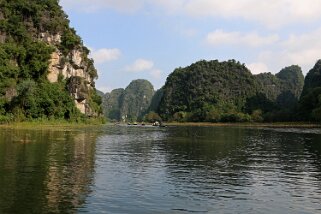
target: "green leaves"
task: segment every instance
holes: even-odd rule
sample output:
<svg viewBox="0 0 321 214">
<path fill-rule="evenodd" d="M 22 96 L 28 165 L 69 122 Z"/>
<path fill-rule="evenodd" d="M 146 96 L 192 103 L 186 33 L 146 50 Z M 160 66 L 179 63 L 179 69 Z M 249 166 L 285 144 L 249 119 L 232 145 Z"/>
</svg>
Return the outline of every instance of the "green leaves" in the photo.
<svg viewBox="0 0 321 214">
<path fill-rule="evenodd" d="M 76 33 L 76 31 L 72 28 L 70 29 L 66 29 L 61 38 L 61 48 L 64 54 L 67 55 L 69 51 L 75 48 L 81 44 L 82 44 L 82 42 L 80 38 Z"/>
<path fill-rule="evenodd" d="M 237 122 L 254 120 L 259 122 L 263 119 L 275 120 L 292 120 L 294 116 L 288 116 L 294 113 L 302 90 L 304 78 L 300 66 L 290 66 L 283 69 L 276 76 L 269 73 L 257 75 L 252 75 L 245 65 L 233 60 L 222 62 L 216 60 L 210 61 L 206 61 L 202 60 L 184 68 L 175 69 L 173 73 L 169 76 L 163 89 L 164 93 L 159 109 L 160 114 L 164 118 L 178 120 L 202 122 L 200 121 L 217 122 L 221 121 L 228 122 Z M 280 114 L 284 114 L 281 118 Z"/>
<path fill-rule="evenodd" d="M 72 64 L 72 56 L 71 51 L 75 49 L 83 52 L 83 65 L 82 65 L 93 79 L 97 77 L 97 73 L 92 60 L 88 59 L 89 50 L 83 47 L 82 41 L 74 29 L 69 27 L 69 21 L 66 15 L 58 4 L 58 0 L 7 0 L 5 1 L 0 1 L 0 30 L 1 34 L 0 53 L 0 115 L 5 116 L 8 112 L 20 120 L 38 118 L 46 118 L 78 120 L 82 116 L 75 106 L 74 98 L 70 94 L 66 86 L 66 82 L 60 74 L 58 83 L 52 84 L 48 82 L 47 77 L 49 62 L 52 53 L 57 49 L 66 56 L 62 56 Z M 101 102 L 100 98 L 96 95 L 95 90 L 90 89 L 85 91 L 87 101 L 91 108 L 95 110 L 98 114 L 102 111 L 100 106 Z M 62 59 L 59 64 L 65 65 Z M 59 44 L 59 36 L 61 36 L 61 44 Z M 91 86 L 94 87 L 94 83 L 90 82 Z M 87 81 L 84 85 L 90 84 Z"/>
<path fill-rule="evenodd" d="M 130 83 L 126 89 L 115 89 L 110 93 L 106 94 L 104 100 L 103 104 L 104 108 L 105 116 L 112 120 L 116 120 L 118 121 L 122 120 L 135 122 L 136 120 L 140 121 L 144 119 L 145 114 L 152 110 L 150 108 L 152 100 L 154 93 L 154 89 L 152 85 L 149 81 L 140 79 L 139 80 L 135 80 Z M 157 106 L 158 104 L 160 97 L 155 98 L 153 108 L 158 108 L 155 106 L 155 102 Z"/>
<path fill-rule="evenodd" d="M 20 106 L 27 118 L 40 118 L 47 117 L 45 118 L 64 119 L 69 119 L 80 116 L 80 112 L 75 108 L 74 101 L 65 89 L 65 85 L 62 83 L 54 83 L 44 82 L 36 83 L 31 80 L 25 80 L 18 85 L 18 97 L 16 97 L 14 102 Z"/>
<path fill-rule="evenodd" d="M 235 60 L 231 60 L 224 62 L 220 62 L 216 60 L 210 61 L 204 61 L 204 60 L 193 64 L 185 68 L 178 68 L 169 76 L 164 87 L 164 95 L 160 107 L 160 112 L 163 118 L 167 118 L 172 116 L 178 112 L 189 112 L 190 118 L 187 120 L 198 121 L 220 121 L 223 117 L 228 109 L 224 110 L 221 107 L 227 104 L 232 105 L 236 112 L 240 112 L 248 97 L 254 95 L 258 89 L 255 79 L 246 67 Z"/>
</svg>

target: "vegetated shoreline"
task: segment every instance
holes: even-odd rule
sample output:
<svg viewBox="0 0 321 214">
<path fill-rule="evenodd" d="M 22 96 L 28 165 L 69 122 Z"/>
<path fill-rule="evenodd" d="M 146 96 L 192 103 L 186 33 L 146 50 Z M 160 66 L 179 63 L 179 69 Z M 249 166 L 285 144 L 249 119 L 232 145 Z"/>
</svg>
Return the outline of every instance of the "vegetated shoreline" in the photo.
<svg viewBox="0 0 321 214">
<path fill-rule="evenodd" d="M 263 127 L 284 128 L 321 128 L 321 124 L 304 122 L 285 122 L 265 123 L 255 123 L 251 122 L 241 123 L 220 123 L 200 122 L 166 122 L 168 123 L 163 123 L 167 126 L 195 126 L 204 127 L 208 126 L 219 127 Z"/>
<path fill-rule="evenodd" d="M 47 121 L 35 121 L 15 122 L 0 124 L 0 129 L 19 129 L 42 130 L 76 130 L 94 127 L 111 126 L 115 123 L 107 122 L 103 122 L 96 120 L 91 121 L 86 123 L 84 122 L 74 122 L 59 120 Z M 261 128 L 259 127 L 274 128 L 321 128 L 321 124 L 305 122 L 286 122 L 264 123 L 256 123 L 252 122 L 238 123 L 221 123 L 199 122 L 164 122 L 163 125 L 170 127 L 180 126 L 197 127 L 254 127 Z M 127 123 L 120 123 L 125 125 Z"/>
<path fill-rule="evenodd" d="M 94 120 L 89 120 L 84 122 L 80 122 L 61 120 L 43 120 L 36 121 L 38 120 L 32 121 L 16 122 L 12 122 L 0 124 L 0 129 L 20 129 L 41 130 L 70 130 L 87 128 L 94 127 L 99 127 L 106 124 L 104 121 L 96 119 L 92 119 Z"/>
</svg>

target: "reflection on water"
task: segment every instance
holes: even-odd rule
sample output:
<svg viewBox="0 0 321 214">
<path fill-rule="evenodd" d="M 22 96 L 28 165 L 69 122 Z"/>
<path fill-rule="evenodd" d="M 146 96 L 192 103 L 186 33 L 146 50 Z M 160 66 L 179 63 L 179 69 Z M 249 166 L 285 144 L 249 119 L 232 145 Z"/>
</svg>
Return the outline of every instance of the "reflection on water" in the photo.
<svg viewBox="0 0 321 214">
<path fill-rule="evenodd" d="M 262 128 L 258 129 L 229 127 L 170 127 L 166 128 L 150 127 L 137 127 L 107 126 L 98 130 L 80 131 L 22 131 L 4 130 L 0 131 L 0 213 L 75 213 L 169 213 L 321 213 L 321 132 L 317 129 L 280 129 Z"/>
<path fill-rule="evenodd" d="M 95 186 L 81 212 L 92 211 L 105 211 L 109 213 L 316 213 L 321 212 L 321 136 L 309 131 L 299 132 L 274 130 L 222 127 L 178 127 L 162 129 L 156 128 L 119 127 L 111 128 L 97 142 L 96 167 Z"/>
<path fill-rule="evenodd" d="M 96 135 L 86 132 L 72 132 L 40 130 L 36 131 L 16 130 L 0 130 L 0 212 L 1 213 L 53 213 L 70 212 L 81 206 L 84 202 L 86 195 L 89 194 L 89 185 L 92 181 L 94 166 L 94 158 Z"/>
</svg>

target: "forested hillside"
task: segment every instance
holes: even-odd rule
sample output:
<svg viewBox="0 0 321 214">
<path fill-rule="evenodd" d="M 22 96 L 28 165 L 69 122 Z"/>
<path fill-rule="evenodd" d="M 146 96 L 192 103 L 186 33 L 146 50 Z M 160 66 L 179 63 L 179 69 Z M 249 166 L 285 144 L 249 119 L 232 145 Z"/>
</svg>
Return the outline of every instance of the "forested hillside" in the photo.
<svg viewBox="0 0 321 214">
<path fill-rule="evenodd" d="M 74 29 L 69 27 L 69 22 L 66 15 L 59 5 L 57 0 L 2 0 L 0 3 L 0 75 L 1 79 L 0 86 L 0 121 L 20 121 L 39 118 L 56 119 L 77 120 L 86 116 L 97 117 L 101 112 L 101 99 L 96 93 L 94 81 L 97 77 L 97 73 L 92 60 L 88 58 L 89 50 L 83 46 L 82 40 L 76 33 Z"/>
<path fill-rule="evenodd" d="M 260 74 L 255 76 L 260 86 L 260 91 L 256 96 L 248 98 L 245 108 L 245 112 L 250 114 L 257 110 L 261 111 L 264 120 L 269 121 L 293 121 L 298 120 L 297 110 L 298 106 L 298 102 L 303 88 L 304 82 L 304 77 L 301 68 L 298 66 L 294 65 L 282 69 L 280 72 L 275 75 L 270 73 L 266 73 Z"/>
<path fill-rule="evenodd" d="M 321 121 L 321 60 L 318 60 L 314 67 L 310 70 L 305 79 L 304 86 L 300 101 L 299 112 L 301 117 L 308 121 Z"/>
<path fill-rule="evenodd" d="M 122 102 L 123 96 L 125 90 L 121 88 L 117 89 L 115 89 L 109 93 L 106 93 L 103 97 L 103 104 L 104 112 L 105 116 L 111 120 L 119 121 L 121 119 L 121 115 L 120 111 Z"/>
<path fill-rule="evenodd" d="M 132 122 L 139 121 L 143 120 L 144 114 L 148 113 L 151 102 L 155 92 L 152 85 L 149 81 L 138 79 L 140 80 L 135 80 L 130 83 L 125 89 L 116 89 L 111 92 L 104 95 L 103 100 L 104 100 L 103 104 L 105 116 L 111 120 L 120 121 Z"/>
<path fill-rule="evenodd" d="M 185 68 L 177 68 L 169 76 L 163 89 L 163 94 L 158 110 L 161 117 L 166 120 L 184 121 L 233 122 L 256 121 L 292 121 L 297 119 L 296 111 L 298 107 L 298 102 L 303 86 L 304 78 L 300 67 L 296 66 L 287 67 L 283 69 L 275 75 L 268 73 L 254 75 L 242 64 L 233 60 L 223 62 L 215 61 L 200 61 Z"/>
</svg>

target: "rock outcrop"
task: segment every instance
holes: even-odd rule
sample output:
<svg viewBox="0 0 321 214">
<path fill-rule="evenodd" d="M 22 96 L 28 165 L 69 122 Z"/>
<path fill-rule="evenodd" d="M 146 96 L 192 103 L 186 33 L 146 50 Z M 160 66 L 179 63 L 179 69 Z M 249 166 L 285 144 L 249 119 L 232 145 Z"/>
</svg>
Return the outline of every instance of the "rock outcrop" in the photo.
<svg viewBox="0 0 321 214">
<path fill-rule="evenodd" d="M 21 112 L 28 118 L 46 117 L 51 118 L 63 118 L 68 119 L 78 117 L 79 111 L 72 109 L 77 107 L 80 112 L 88 116 L 95 116 L 101 114 L 100 100 L 97 97 L 94 80 L 97 78 L 97 72 L 94 66 L 93 60 L 88 57 L 89 51 L 83 44 L 82 40 L 77 34 L 75 30 L 69 26 L 69 20 L 59 4 L 59 0 L 49 0 L 43 1 L 26 0 L 22 1 L 0 1 L 0 70 L 2 81 L 0 85 L 0 99 L 5 99 L 2 105 L 0 101 L 0 113 L 9 114 L 15 114 L 15 112 Z M 44 98 L 28 101 L 22 96 L 24 89 L 29 93 L 26 95 L 33 99 L 33 94 L 43 94 Z M 59 103 L 50 98 L 61 95 L 61 102 Z M 54 107 L 49 109 L 49 106 L 61 106 L 59 110 Z M 34 82 L 31 84 L 26 84 L 29 82 Z M 13 104 L 10 100 L 14 100 Z"/>
<path fill-rule="evenodd" d="M 53 83 L 58 82 L 59 78 L 66 79 L 70 79 L 68 87 L 71 94 L 74 97 L 77 108 L 83 113 L 87 115 L 91 115 L 92 110 L 88 104 L 88 97 L 83 97 L 83 93 L 89 93 L 89 91 L 94 89 L 94 82 L 93 77 L 90 76 L 88 69 L 90 66 L 84 57 L 84 52 L 80 49 L 74 49 L 65 57 L 58 49 L 52 53 L 48 70 L 48 73 L 47 77 L 49 81 Z M 59 39 L 60 37 L 53 37 L 47 37 L 46 41 L 51 42 L 58 41 L 53 39 Z"/>
<path fill-rule="evenodd" d="M 67 79 L 72 78 L 69 82 L 68 88 L 70 93 L 75 99 L 76 106 L 83 114 L 90 115 L 91 110 L 88 104 L 88 97 L 78 99 L 83 96 L 78 92 L 86 93 L 93 89 L 94 82 L 93 77 L 91 77 L 88 71 L 90 65 L 90 61 L 88 61 L 86 54 L 81 46 L 75 48 L 71 50 L 65 55 L 59 48 L 62 42 L 61 38 L 62 38 L 61 34 L 51 34 L 48 32 L 43 32 L 39 34 L 38 39 L 46 43 L 55 47 L 55 51 L 51 55 L 50 63 L 49 64 L 47 78 L 52 83 L 58 82 L 59 78 L 69 80 Z M 86 92 L 82 90 L 86 87 Z"/>
</svg>

